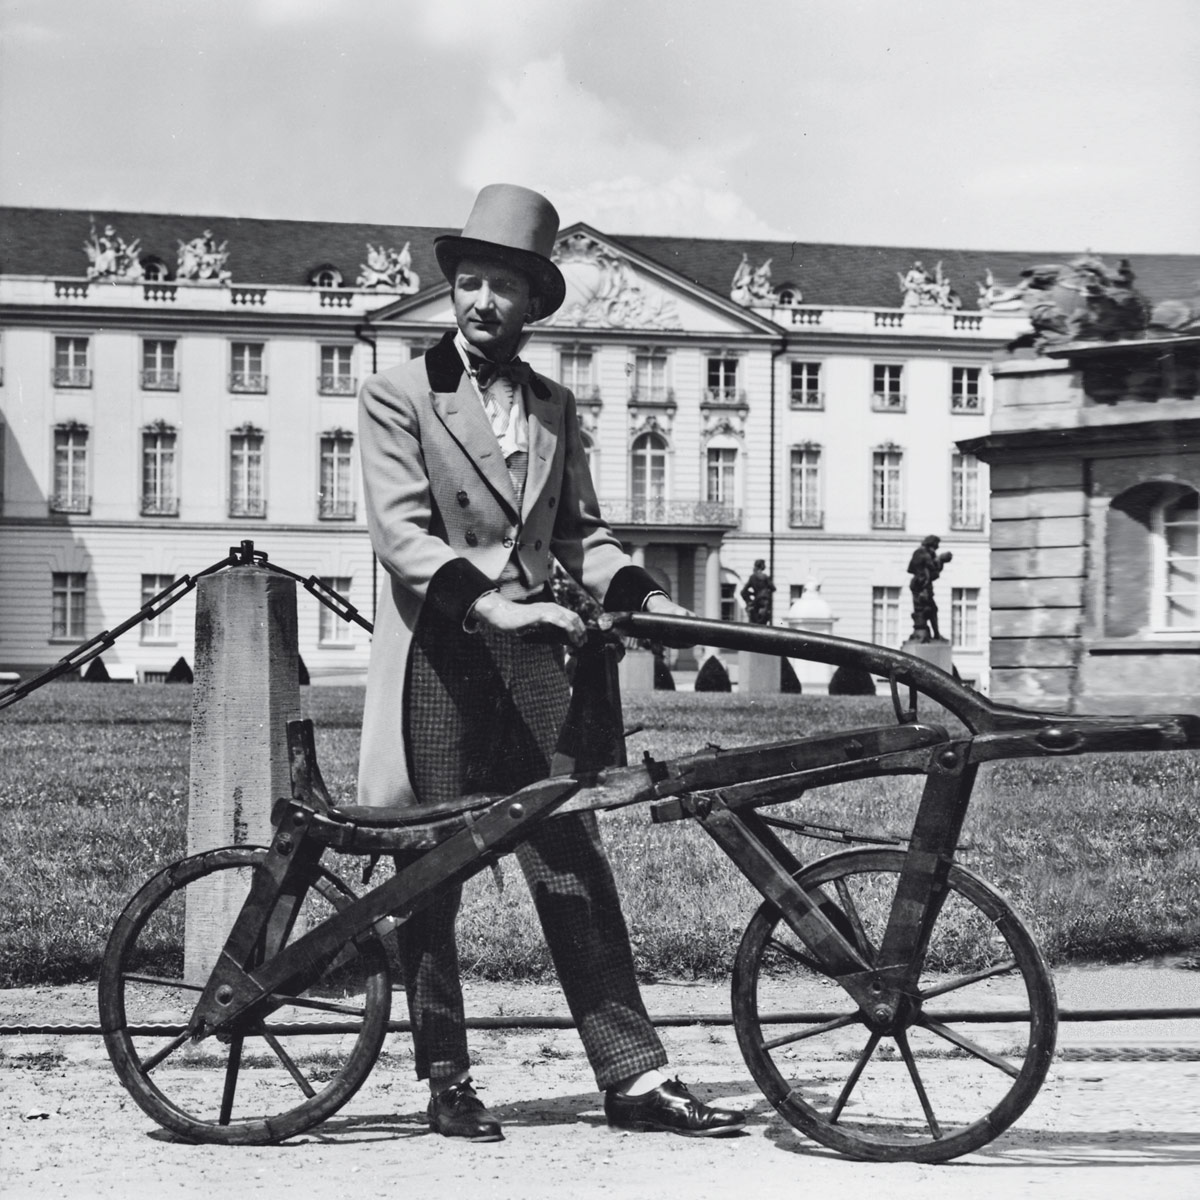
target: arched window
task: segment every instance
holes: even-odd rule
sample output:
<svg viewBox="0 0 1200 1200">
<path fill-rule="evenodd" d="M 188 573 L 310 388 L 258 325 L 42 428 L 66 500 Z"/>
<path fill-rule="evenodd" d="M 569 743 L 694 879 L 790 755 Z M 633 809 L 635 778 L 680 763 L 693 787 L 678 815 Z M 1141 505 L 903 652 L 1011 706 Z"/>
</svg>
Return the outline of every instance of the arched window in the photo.
<svg viewBox="0 0 1200 1200">
<path fill-rule="evenodd" d="M 667 442 L 662 436 L 654 432 L 640 434 L 634 441 L 631 449 L 630 496 L 635 521 L 660 521 L 665 519 L 668 490 L 667 467 Z"/>
<path fill-rule="evenodd" d="M 1164 632 L 1193 631 L 1200 629 L 1200 493 L 1193 490 L 1163 500 L 1152 512 L 1151 524 L 1155 585 L 1152 591 L 1151 627 Z"/>
<path fill-rule="evenodd" d="M 1167 634 L 1200 630 L 1200 582 L 1198 578 L 1198 493 L 1195 488 L 1169 481 L 1151 481 L 1131 487 L 1112 500 L 1106 519 L 1104 634 L 1109 637 L 1128 637 L 1148 633 Z"/>
</svg>

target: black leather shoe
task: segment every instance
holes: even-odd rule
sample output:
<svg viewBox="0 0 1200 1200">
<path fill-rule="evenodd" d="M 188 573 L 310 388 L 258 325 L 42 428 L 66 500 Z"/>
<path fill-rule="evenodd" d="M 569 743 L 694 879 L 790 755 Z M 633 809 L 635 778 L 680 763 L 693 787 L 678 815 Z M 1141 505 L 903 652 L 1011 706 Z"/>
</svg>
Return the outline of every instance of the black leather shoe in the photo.
<svg viewBox="0 0 1200 1200">
<path fill-rule="evenodd" d="M 500 1122 L 490 1114 L 478 1097 L 469 1079 L 449 1086 L 431 1097 L 428 1108 L 429 1128 L 447 1137 L 460 1137 L 476 1142 L 491 1142 L 504 1140 Z"/>
<path fill-rule="evenodd" d="M 722 1136 L 740 1132 L 746 1122 L 741 1112 L 709 1106 L 696 1099 L 677 1077 L 644 1094 L 627 1096 L 610 1089 L 605 1094 L 605 1113 L 610 1127 L 641 1131 L 665 1131 L 692 1137 Z"/>
</svg>

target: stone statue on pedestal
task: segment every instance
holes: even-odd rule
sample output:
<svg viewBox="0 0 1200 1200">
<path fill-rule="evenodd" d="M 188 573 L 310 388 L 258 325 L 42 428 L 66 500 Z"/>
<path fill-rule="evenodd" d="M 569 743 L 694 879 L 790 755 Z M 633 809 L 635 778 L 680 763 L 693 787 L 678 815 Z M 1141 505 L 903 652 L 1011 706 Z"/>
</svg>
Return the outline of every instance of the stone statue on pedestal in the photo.
<svg viewBox="0 0 1200 1200">
<path fill-rule="evenodd" d="M 746 608 L 749 622 L 768 626 L 772 620 L 772 596 L 775 590 L 771 576 L 767 573 L 765 559 L 755 560 L 754 569 L 740 593 Z"/>
<path fill-rule="evenodd" d="M 921 545 L 912 555 L 906 571 L 912 576 L 909 587 L 913 598 L 913 631 L 909 640 L 923 643 L 946 641 L 940 634 L 937 617 L 938 609 L 934 596 L 934 582 L 940 575 L 945 564 L 952 560 L 951 551 L 938 553 L 939 537 L 931 535 L 923 539 Z"/>
</svg>

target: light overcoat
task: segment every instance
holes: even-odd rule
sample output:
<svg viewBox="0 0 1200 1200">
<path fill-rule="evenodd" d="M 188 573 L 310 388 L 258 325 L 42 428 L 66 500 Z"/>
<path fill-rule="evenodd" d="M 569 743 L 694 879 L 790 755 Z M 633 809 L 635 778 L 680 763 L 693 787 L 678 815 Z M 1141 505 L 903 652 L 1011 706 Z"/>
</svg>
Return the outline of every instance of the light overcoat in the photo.
<svg viewBox="0 0 1200 1200">
<path fill-rule="evenodd" d="M 580 434 L 574 396 L 557 383 L 535 374 L 523 391 L 529 427 L 528 475 L 520 508 L 495 434 L 449 333 L 424 356 L 368 378 L 360 394 L 360 445 L 367 519 L 374 550 L 386 574 L 378 602 L 368 674 L 359 769 L 359 804 L 378 806 L 415 803 L 403 730 L 406 679 L 413 635 L 428 605 L 461 622 L 478 597 L 492 588 L 515 550 L 531 590 L 550 580 L 552 558 L 610 610 L 636 609 L 657 586 L 648 573 L 633 565 L 601 515 Z"/>
</svg>

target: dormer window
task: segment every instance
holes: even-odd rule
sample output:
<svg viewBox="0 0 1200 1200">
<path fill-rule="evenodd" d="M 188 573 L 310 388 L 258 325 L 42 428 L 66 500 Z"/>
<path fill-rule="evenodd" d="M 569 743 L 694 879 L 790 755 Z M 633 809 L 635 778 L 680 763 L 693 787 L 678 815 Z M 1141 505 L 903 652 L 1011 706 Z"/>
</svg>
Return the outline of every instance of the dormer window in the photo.
<svg viewBox="0 0 1200 1200">
<path fill-rule="evenodd" d="M 141 259 L 143 274 L 142 278 L 146 282 L 163 282 L 169 280 L 169 270 L 166 264 L 160 257 L 149 255 Z"/>
<path fill-rule="evenodd" d="M 343 280 L 341 272 L 329 263 L 315 268 L 310 272 L 309 279 L 310 286 L 325 289 L 341 288 Z"/>
</svg>

